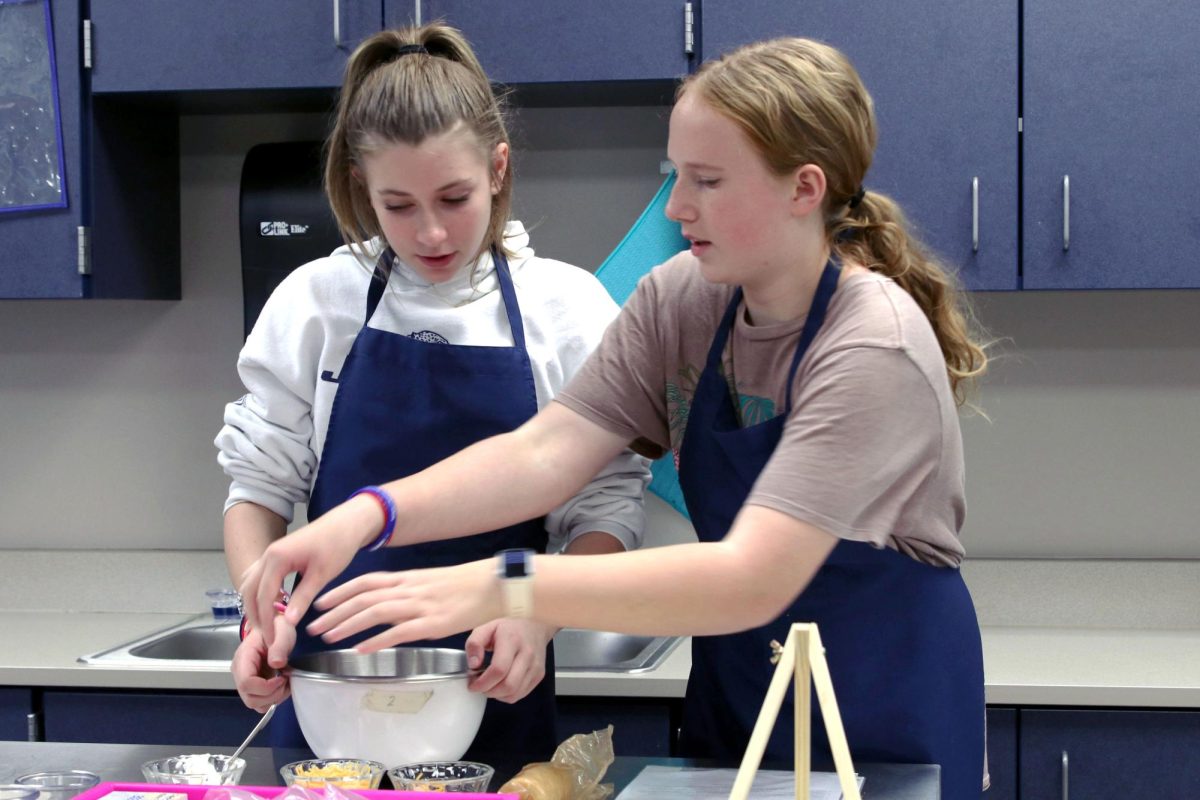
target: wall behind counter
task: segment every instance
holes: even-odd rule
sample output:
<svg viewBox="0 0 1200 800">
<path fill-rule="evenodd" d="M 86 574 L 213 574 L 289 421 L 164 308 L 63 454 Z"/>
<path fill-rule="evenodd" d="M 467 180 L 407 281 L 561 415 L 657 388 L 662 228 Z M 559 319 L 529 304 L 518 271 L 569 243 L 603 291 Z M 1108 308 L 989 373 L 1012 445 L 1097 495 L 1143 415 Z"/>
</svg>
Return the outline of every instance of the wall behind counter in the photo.
<svg viewBox="0 0 1200 800">
<path fill-rule="evenodd" d="M 183 294 L 182 301 L 2 301 L 0 310 L 0 549 L 219 549 L 220 509 L 227 488 L 212 446 L 224 403 L 242 393 L 234 368 L 241 337 L 238 181 L 244 152 L 256 142 L 322 137 L 326 122 L 322 115 L 197 115 L 181 119 Z M 1200 458 L 1200 292 L 1012 293 L 977 296 L 980 316 L 996 335 L 1009 337 L 981 395 L 990 420 L 965 418 L 969 511 L 964 539 L 975 557 L 1200 558 L 1200 493 L 1194 489 Z M 594 268 L 621 238 L 660 184 L 659 161 L 665 157 L 666 108 L 524 109 L 517 119 L 517 208 L 539 253 Z"/>
</svg>

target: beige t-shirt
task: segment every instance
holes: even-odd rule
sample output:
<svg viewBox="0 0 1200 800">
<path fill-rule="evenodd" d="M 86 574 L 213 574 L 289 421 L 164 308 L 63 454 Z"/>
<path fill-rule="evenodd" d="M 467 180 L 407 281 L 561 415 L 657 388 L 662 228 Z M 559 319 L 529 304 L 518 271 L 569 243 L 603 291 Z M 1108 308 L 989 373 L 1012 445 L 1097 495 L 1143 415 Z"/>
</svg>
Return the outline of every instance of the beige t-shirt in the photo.
<svg viewBox="0 0 1200 800">
<path fill-rule="evenodd" d="M 913 299 L 891 279 L 872 273 L 844 275 L 822 326 L 798 368 L 793 389 L 793 404 L 779 443 L 745 502 L 775 509 L 845 539 L 889 546 L 929 564 L 957 566 L 965 553 L 958 536 L 965 513 L 963 452 L 958 416 L 940 348 L 926 317 Z M 555 400 L 611 431 L 628 436 L 644 454 L 656 457 L 670 449 L 678 460 L 694 392 L 716 329 L 733 294 L 732 287 L 705 282 L 693 257 L 684 251 L 644 276 L 598 348 Z M 743 303 L 724 351 L 722 367 L 744 427 L 784 413 L 787 372 L 805 320 L 760 326 L 747 323 Z"/>
</svg>

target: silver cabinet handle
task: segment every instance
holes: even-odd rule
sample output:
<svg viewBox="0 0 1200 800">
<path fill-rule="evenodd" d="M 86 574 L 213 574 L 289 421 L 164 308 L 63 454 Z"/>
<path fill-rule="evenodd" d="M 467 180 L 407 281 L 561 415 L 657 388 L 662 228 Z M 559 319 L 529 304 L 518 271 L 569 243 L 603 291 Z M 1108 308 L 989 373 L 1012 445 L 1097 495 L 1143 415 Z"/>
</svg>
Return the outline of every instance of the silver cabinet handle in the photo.
<svg viewBox="0 0 1200 800">
<path fill-rule="evenodd" d="M 1069 800 L 1069 760 L 1067 751 L 1062 751 L 1062 768 L 1061 772 L 1062 782 L 1062 800 Z"/>
<path fill-rule="evenodd" d="M 335 48 L 342 48 L 341 25 L 340 0 L 333 0 L 333 39 Z"/>
<path fill-rule="evenodd" d="M 973 252 L 978 252 L 979 248 L 979 180 L 977 176 L 972 179 L 972 232 Z"/>
<path fill-rule="evenodd" d="M 1070 192 L 1069 175 L 1064 175 L 1063 180 L 1063 251 L 1069 250 L 1070 242 Z"/>
</svg>

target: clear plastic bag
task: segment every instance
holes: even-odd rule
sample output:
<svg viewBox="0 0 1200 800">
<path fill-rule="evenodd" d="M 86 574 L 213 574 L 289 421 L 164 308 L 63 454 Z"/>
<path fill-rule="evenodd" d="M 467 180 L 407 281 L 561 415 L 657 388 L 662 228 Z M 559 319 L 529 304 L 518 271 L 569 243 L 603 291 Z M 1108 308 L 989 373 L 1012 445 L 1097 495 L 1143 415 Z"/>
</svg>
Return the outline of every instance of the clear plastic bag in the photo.
<svg viewBox="0 0 1200 800">
<path fill-rule="evenodd" d="M 569 738 L 558 747 L 550 761 L 527 764 L 516 776 L 499 788 L 501 793 L 509 792 L 518 794 L 522 800 L 605 800 L 613 794 L 613 785 L 599 783 L 614 759 L 612 739 L 613 725 L 589 734 L 578 734 Z"/>
</svg>

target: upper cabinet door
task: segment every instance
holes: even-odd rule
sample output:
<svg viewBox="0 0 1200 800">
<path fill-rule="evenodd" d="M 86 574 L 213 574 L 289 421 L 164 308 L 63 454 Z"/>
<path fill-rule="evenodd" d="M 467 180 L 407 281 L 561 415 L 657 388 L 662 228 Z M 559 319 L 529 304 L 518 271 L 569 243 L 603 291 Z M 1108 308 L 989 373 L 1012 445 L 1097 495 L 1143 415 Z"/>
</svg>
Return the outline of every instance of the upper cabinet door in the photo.
<svg viewBox="0 0 1200 800">
<path fill-rule="evenodd" d="M 1196 123 L 1200 116 L 1200 47 L 1196 47 L 1196 32 L 1200 27 L 1200 5 L 1166 0 L 1132 3 L 1109 0 L 1027 0 L 1024 6 L 1024 286 L 1030 288 L 1200 288 L 1200 211 L 1200 163 L 1196 156 Z"/>
<path fill-rule="evenodd" d="M 92 91 L 117 92 L 329 87 L 340 86 L 346 57 L 358 42 L 381 27 L 382 14 L 381 0 L 215 0 L 163 3 L 156 0 L 92 0 L 93 44 Z"/>
<path fill-rule="evenodd" d="M 866 188 L 889 194 L 901 204 L 922 236 L 973 289 L 1015 289 L 1018 285 L 1018 92 L 1017 3 L 991 0 L 928 0 L 919 4 L 872 0 L 813 0 L 800 4 L 775 0 L 704 0 L 701 22 L 702 57 L 710 60 L 742 43 L 784 35 L 797 35 L 826 41 L 849 56 L 874 99 L 879 126 L 879 141 L 875 161 L 866 178 Z"/>
<path fill-rule="evenodd" d="M 534 0 L 506 0 L 501 5 L 491 0 L 419 0 L 422 21 L 441 19 L 465 32 L 492 81 L 509 84 L 581 81 L 604 81 L 677 78 L 689 72 L 684 43 L 684 4 L 679 0 L 595 0 L 587 3 Z M 417 8 L 413 0 L 385 0 L 386 26 L 411 25 Z"/>
<path fill-rule="evenodd" d="M 67 206 L 63 208 L 0 212 L 0 298 L 77 298 L 84 295 L 86 279 L 79 272 L 78 227 L 85 224 L 82 208 L 84 193 L 83 180 L 82 139 L 79 43 L 80 22 L 77 2 L 54 2 L 51 7 L 54 52 L 63 150 L 63 168 Z M 12 109 L 18 108 L 22 87 L 6 86 L 5 76 L 0 74 L 0 102 Z M 23 155 L 19 140 L 0 136 L 13 150 L 5 154 L 10 159 L 0 159 L 0 167 L 17 168 Z M 41 7 L 39 3 L 27 7 L 41 16 Z M 8 178 L 4 169 L 0 169 L 0 181 Z"/>
</svg>

